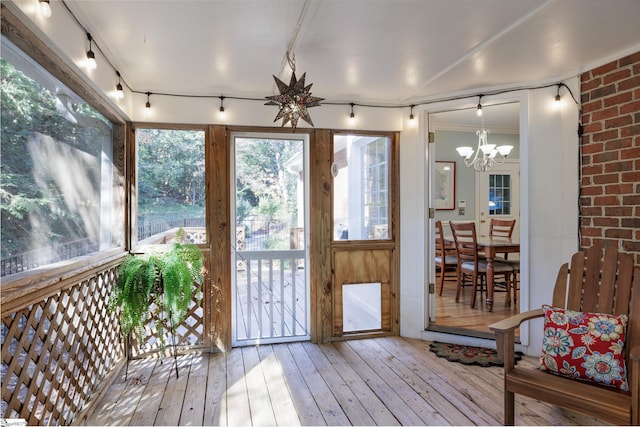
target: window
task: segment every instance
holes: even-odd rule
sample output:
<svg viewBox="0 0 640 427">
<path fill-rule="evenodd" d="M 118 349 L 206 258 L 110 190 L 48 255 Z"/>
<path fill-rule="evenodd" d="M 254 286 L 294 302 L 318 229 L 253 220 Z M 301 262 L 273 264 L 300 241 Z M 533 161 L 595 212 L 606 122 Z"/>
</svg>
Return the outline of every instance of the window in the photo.
<svg viewBox="0 0 640 427">
<path fill-rule="evenodd" d="M 370 136 L 336 135 L 334 139 L 334 163 L 332 169 L 334 180 L 334 240 L 366 240 L 389 239 L 389 197 L 390 151 L 391 143 L 389 137 Z"/>
<path fill-rule="evenodd" d="M 2 160 L 1 199 L 1 240 L 2 276 L 8 275 L 122 245 L 122 233 L 117 231 L 117 225 L 124 221 L 113 210 L 113 127 L 111 122 L 5 38 L 2 38 L 1 77 L 1 156 Z"/>
<path fill-rule="evenodd" d="M 489 179 L 489 215 L 510 215 L 512 202 L 511 197 L 511 177 L 507 174 L 504 175 L 500 174 L 490 174 Z"/>
<path fill-rule="evenodd" d="M 204 130 L 186 130 L 137 128 L 136 132 L 137 154 L 137 239 L 140 244 L 159 244 L 171 242 L 181 227 L 190 243 L 206 243 L 205 222 L 205 161 L 204 148 L 205 134 Z"/>
</svg>

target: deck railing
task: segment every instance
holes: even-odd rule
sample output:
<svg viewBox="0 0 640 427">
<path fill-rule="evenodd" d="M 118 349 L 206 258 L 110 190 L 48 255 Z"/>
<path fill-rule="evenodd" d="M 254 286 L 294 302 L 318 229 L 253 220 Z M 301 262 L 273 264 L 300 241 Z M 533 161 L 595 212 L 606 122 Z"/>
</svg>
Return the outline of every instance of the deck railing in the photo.
<svg viewBox="0 0 640 427">
<path fill-rule="evenodd" d="M 268 342 L 273 339 L 284 340 L 302 339 L 308 337 L 308 294 L 304 268 L 305 250 L 254 251 L 242 251 L 237 253 L 237 259 L 242 261 L 237 267 L 236 275 L 235 344 L 243 343 Z"/>
<path fill-rule="evenodd" d="M 52 247 L 29 251 L 5 257 L 0 260 L 0 269 L 2 277 L 28 270 L 41 266 L 89 254 L 99 250 L 99 244 L 96 238 L 89 237 L 65 243 L 52 245 Z"/>
<path fill-rule="evenodd" d="M 83 266 L 81 270 L 33 286 L 24 288 L 13 286 L 16 295 L 2 293 L 3 308 L 0 327 L 2 336 L 2 399 L 0 403 L 0 419 L 25 419 L 28 425 L 70 425 L 90 400 L 105 385 L 105 380 L 120 363 L 124 363 L 127 348 L 126 341 L 120 337 L 117 314 L 109 311 L 107 305 L 117 278 L 117 270 L 125 254 L 120 254 L 107 261 Z M 167 346 L 175 343 L 176 347 L 165 347 L 167 352 L 174 349 L 181 352 L 197 349 L 208 351 L 211 347 L 209 311 L 205 308 L 210 305 L 210 294 L 206 279 L 202 299 L 194 298 L 184 323 L 174 326 L 173 335 L 164 337 Z M 162 346 L 154 330 L 154 325 L 151 321 L 139 347 L 135 338 L 131 340 L 130 356 L 163 355 Z"/>
<path fill-rule="evenodd" d="M 125 361 L 126 344 L 119 334 L 117 314 L 109 311 L 107 306 L 124 253 L 117 253 L 108 258 L 83 264 L 78 270 L 61 274 L 42 274 L 38 280 L 23 278 L 24 287 L 12 285 L 3 289 L 1 322 L 2 346 L 2 399 L 0 403 L 0 418 L 23 418 L 30 425 L 67 425 L 83 415 L 79 412 L 99 390 L 114 368 Z M 270 251 L 241 251 L 245 263 L 244 288 L 252 297 L 243 301 L 245 318 L 239 321 L 246 326 L 244 339 L 288 337 L 299 340 L 308 335 L 308 298 L 304 267 L 305 251 L 300 249 Z M 219 289 L 211 289 L 211 283 L 205 278 L 201 303 L 194 298 L 185 322 L 174 327 L 173 336 L 166 336 L 164 342 L 169 345 L 175 342 L 178 351 L 214 351 L 215 334 L 211 326 Z M 133 340 L 130 355 L 136 357 L 153 354 L 162 355 L 162 346 L 151 323 L 140 347 Z M 184 228 L 188 240 L 201 244 L 205 235 L 203 227 Z M 204 249 L 206 270 L 210 270 L 208 249 Z M 168 230 L 164 237 L 170 238 L 177 230 Z M 300 234 L 298 229 L 290 229 L 291 236 Z"/>
<path fill-rule="evenodd" d="M 2 344 L 2 399 L 0 409 L 0 419 L 12 418 L 25 419 L 28 425 L 70 425 L 79 411 L 99 388 L 103 380 L 123 356 L 123 346 L 120 339 L 117 316 L 107 309 L 108 299 L 115 282 L 121 256 L 107 262 L 92 266 L 80 272 L 72 278 L 59 278 L 45 288 L 34 287 L 31 294 L 20 293 L 19 297 L 12 299 L 3 294 L 3 309 L 1 322 Z"/>
</svg>

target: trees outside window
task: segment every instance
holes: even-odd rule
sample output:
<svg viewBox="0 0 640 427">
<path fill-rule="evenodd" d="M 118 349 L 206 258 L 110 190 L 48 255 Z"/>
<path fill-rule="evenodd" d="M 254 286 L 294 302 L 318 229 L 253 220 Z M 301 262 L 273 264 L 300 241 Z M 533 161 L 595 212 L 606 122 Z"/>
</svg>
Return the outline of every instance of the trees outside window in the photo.
<svg viewBox="0 0 640 427">
<path fill-rule="evenodd" d="M 140 243 L 162 243 L 167 232 L 171 230 L 177 231 L 180 227 L 204 230 L 205 226 L 205 157 L 204 150 L 205 134 L 204 130 L 158 129 L 148 128 L 137 128 L 136 132 L 137 154 L 137 238 Z M 200 237 L 191 243 L 205 243 L 203 239 L 204 233 L 199 233 Z M 194 236 L 193 232 L 186 235 Z"/>
<path fill-rule="evenodd" d="M 4 37 L 0 62 L 1 74 L 1 177 L 0 188 L 2 276 L 8 275 L 122 245 L 120 240 L 121 233 L 113 233 L 114 224 L 122 223 L 113 210 L 113 124 Z"/>
</svg>

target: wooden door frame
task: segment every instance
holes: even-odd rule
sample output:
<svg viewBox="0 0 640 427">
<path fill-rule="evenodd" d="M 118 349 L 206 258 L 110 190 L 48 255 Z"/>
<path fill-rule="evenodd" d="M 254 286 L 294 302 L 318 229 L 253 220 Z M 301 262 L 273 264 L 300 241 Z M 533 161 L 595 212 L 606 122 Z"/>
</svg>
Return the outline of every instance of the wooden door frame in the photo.
<svg viewBox="0 0 640 427">
<path fill-rule="evenodd" d="M 311 185 L 311 219 L 310 242 L 311 274 L 311 340 L 316 343 L 342 339 L 341 335 L 334 332 L 335 299 L 337 294 L 333 268 L 336 252 L 372 250 L 384 250 L 389 252 L 389 287 L 390 309 L 389 330 L 374 335 L 398 335 L 400 330 L 399 295 L 399 236 L 399 132 L 344 131 L 314 130 L 310 163 Z M 390 137 L 391 146 L 390 192 L 389 194 L 390 214 L 389 240 L 357 241 L 333 241 L 332 219 L 333 205 L 333 181 L 331 173 L 331 166 L 333 162 L 333 137 L 340 134 L 352 134 Z M 358 337 L 358 334 L 349 334 L 349 337 Z"/>
<path fill-rule="evenodd" d="M 390 201 L 390 239 L 367 242 L 332 242 L 332 186 L 331 165 L 333 161 L 333 136 L 344 132 L 321 129 L 302 130 L 298 128 L 297 132 L 309 132 L 310 160 L 310 228 L 309 232 L 310 284 L 310 327 L 311 341 L 317 343 L 340 339 L 333 334 L 333 289 L 332 262 L 335 250 L 385 249 L 390 252 L 390 330 L 382 335 L 398 335 L 400 330 L 399 265 L 400 232 L 399 223 L 399 132 L 373 132 L 359 131 L 358 134 L 388 136 L 391 142 Z M 283 129 L 213 125 L 209 127 L 210 145 L 206 153 L 208 162 L 211 166 L 207 183 L 207 211 L 210 252 L 207 291 L 209 295 L 211 326 L 209 339 L 213 347 L 223 351 L 231 348 L 232 337 L 231 332 L 231 254 L 230 229 L 231 225 L 230 174 L 230 142 L 231 132 L 270 132 L 285 133 L 291 130 Z"/>
</svg>

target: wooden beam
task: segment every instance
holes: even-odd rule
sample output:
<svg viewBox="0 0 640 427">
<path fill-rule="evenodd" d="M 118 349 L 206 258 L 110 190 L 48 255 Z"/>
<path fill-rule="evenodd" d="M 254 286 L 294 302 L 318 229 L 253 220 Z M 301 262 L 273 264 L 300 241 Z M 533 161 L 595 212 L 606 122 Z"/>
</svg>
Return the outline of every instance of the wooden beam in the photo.
<svg viewBox="0 0 640 427">
<path fill-rule="evenodd" d="M 212 346 L 224 351 L 231 348 L 232 333 L 231 315 L 232 311 L 231 300 L 231 243 L 230 178 L 230 144 L 225 126 L 214 125 L 209 128 L 210 143 L 206 144 L 205 154 L 209 165 L 206 185 L 207 203 L 207 214 L 210 248 L 210 269 L 208 276 L 209 284 L 204 288 L 209 290 L 210 294 L 211 342 Z"/>
<path fill-rule="evenodd" d="M 314 131 L 311 140 L 310 171 L 311 213 L 310 248 L 311 270 L 311 340 L 316 343 L 328 341 L 332 335 L 332 294 L 331 261 L 331 190 L 332 180 L 330 172 L 332 159 L 332 136 L 329 130 L 324 129 Z"/>
</svg>

